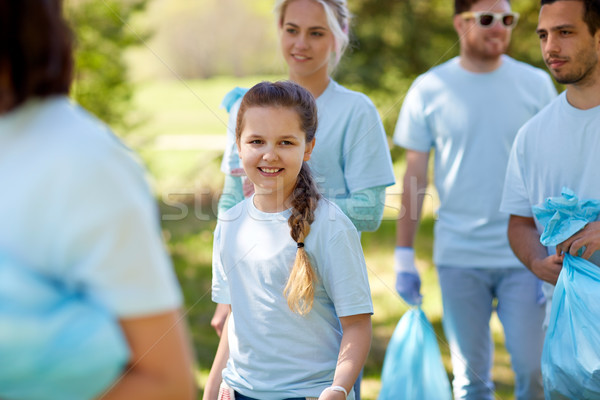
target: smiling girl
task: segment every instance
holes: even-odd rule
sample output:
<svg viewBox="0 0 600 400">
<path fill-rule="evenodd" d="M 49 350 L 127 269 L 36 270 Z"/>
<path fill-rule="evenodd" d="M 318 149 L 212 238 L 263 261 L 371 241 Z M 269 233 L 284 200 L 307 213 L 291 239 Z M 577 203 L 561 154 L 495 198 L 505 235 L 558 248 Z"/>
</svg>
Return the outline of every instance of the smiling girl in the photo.
<svg viewBox="0 0 600 400">
<path fill-rule="evenodd" d="M 308 162 L 318 187 L 324 197 L 332 201 L 348 216 L 359 232 L 374 231 L 379 227 L 383 214 L 386 187 L 394 184 L 395 180 L 385 132 L 377 110 L 369 98 L 363 94 L 346 89 L 331 78 L 331 74 L 342 57 L 349 41 L 350 14 L 345 0 L 277 0 L 275 7 L 281 51 L 288 68 L 289 79 L 306 88 L 315 98 L 318 111 L 319 127 L 315 135 L 317 143 Z M 219 203 L 219 216 L 252 192 L 252 185 L 244 185 L 246 178 L 238 154 L 235 138 L 237 112 L 244 90 L 236 88 L 225 97 L 224 104 L 230 113 L 228 129 L 228 142 L 220 169 L 226 174 L 225 183 Z M 211 324 L 220 334 L 227 312 L 227 306 L 218 306 Z"/>
<path fill-rule="evenodd" d="M 354 399 L 353 385 L 366 359 L 370 345 L 372 304 L 364 259 L 358 233 L 348 218 L 332 203 L 319 194 L 307 163 L 314 149 L 317 120 L 316 104 L 310 93 L 295 83 L 288 81 L 275 83 L 263 82 L 250 89 L 241 102 L 236 131 L 236 141 L 243 168 L 254 187 L 254 195 L 222 214 L 215 231 L 213 258 L 213 301 L 231 306 L 204 393 L 204 400 L 229 399 L 256 399 L 269 400 L 317 398 L 335 400 Z"/>
</svg>

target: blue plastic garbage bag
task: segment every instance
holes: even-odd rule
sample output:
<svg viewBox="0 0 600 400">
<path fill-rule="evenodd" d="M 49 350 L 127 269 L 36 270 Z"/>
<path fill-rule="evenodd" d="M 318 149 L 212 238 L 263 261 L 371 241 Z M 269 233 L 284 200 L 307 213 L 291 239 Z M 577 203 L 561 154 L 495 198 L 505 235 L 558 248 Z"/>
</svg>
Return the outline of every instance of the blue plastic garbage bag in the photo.
<svg viewBox="0 0 600 400">
<path fill-rule="evenodd" d="M 15 400 L 93 399 L 109 387 L 120 375 L 129 358 L 129 349 L 118 322 L 106 310 L 90 301 L 80 294 L 66 289 L 63 285 L 22 266 L 0 254 L 0 398 Z"/>
<path fill-rule="evenodd" d="M 377 400 L 448 400 L 452 398 L 449 380 L 443 365 L 438 345 L 433 327 L 420 307 L 409 309 L 401 318 L 397 325 L 386 350 L 382 374 L 382 386 Z"/>
<path fill-rule="evenodd" d="M 546 335 L 542 357 L 542 372 L 546 399 L 600 399 L 600 267 L 584 259 L 565 254 L 563 266 L 554 291 L 548 329 Z M 550 246 L 561 243 L 585 226 L 588 222 L 596 220 L 600 212 L 600 202 L 593 200 L 580 201 L 570 189 L 563 189 L 561 197 L 548 199 L 541 205 L 533 209 L 535 215 L 544 226 L 544 230 L 541 240 L 542 244 Z"/>
<path fill-rule="evenodd" d="M 545 200 L 542 204 L 532 207 L 533 213 L 536 218 L 544 228 L 539 241 L 546 246 L 555 246 L 564 241 L 583 228 L 587 223 L 597 220 L 600 213 L 600 201 L 596 200 L 579 200 L 573 191 L 567 188 L 563 188 L 560 197 L 551 197 Z"/>
</svg>

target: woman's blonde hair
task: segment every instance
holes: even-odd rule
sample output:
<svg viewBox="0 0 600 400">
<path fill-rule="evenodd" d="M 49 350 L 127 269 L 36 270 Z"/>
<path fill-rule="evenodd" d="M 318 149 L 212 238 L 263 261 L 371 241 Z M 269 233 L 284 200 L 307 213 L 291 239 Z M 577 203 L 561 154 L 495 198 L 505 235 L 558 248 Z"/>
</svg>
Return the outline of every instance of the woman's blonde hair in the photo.
<svg viewBox="0 0 600 400">
<path fill-rule="evenodd" d="M 308 165 L 303 161 L 292 195 L 291 203 L 292 207 L 292 213 L 288 220 L 291 236 L 297 244 L 297 251 L 293 267 L 284 290 L 288 305 L 292 311 L 302 315 L 307 314 L 312 308 L 314 297 L 314 287 L 317 277 L 304 246 L 304 242 L 310 231 L 310 227 L 315 217 L 314 213 L 321 196 L 315 183 Z M 261 82 L 250 89 L 244 96 L 241 102 L 237 117 L 236 132 L 236 139 L 239 144 L 244 125 L 244 116 L 247 110 L 252 107 L 280 107 L 294 110 L 298 115 L 301 129 L 305 134 L 306 143 L 311 142 L 315 136 L 317 128 L 317 107 L 313 96 L 301 86 L 291 81 L 281 81 L 277 82 Z"/>
<path fill-rule="evenodd" d="M 332 60 L 329 64 L 330 73 L 336 67 L 349 44 L 349 27 L 351 15 L 347 7 L 346 0 L 312 0 L 322 5 L 326 14 L 328 25 L 334 37 L 335 43 L 335 51 L 333 55 Z M 276 0 L 274 11 L 277 18 L 278 25 L 281 29 L 283 25 L 286 10 L 288 5 L 295 0 Z"/>
</svg>

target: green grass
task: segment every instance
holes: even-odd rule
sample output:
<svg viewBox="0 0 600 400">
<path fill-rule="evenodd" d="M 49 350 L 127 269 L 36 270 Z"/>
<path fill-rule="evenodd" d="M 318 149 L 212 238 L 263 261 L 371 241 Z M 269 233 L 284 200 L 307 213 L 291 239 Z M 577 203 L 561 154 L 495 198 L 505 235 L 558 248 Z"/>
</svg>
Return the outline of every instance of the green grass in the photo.
<svg viewBox="0 0 600 400">
<path fill-rule="evenodd" d="M 215 226 L 216 203 L 223 179 L 219 170 L 220 152 L 214 143 L 202 148 L 203 139 L 225 136 L 226 114 L 218 106 L 224 94 L 236 85 L 247 86 L 264 78 L 249 78 L 243 81 L 232 78 L 220 78 L 209 81 L 179 82 L 178 81 L 149 83 L 140 86 L 135 99 L 136 112 L 148 115 L 148 122 L 126 139 L 135 143 L 155 180 L 163 217 L 163 230 L 184 293 L 186 310 L 196 354 L 198 383 L 202 389 L 208 374 L 219 339 L 209 324 L 215 305 L 210 301 L 212 232 Z M 386 346 L 399 319 L 408 308 L 394 290 L 393 255 L 395 236 L 395 219 L 400 190 L 396 185 L 389 188 L 384 219 L 378 232 L 365 232 L 362 237 L 374 304 L 372 348 L 366 364 L 363 385 L 363 400 L 376 400 L 381 384 L 380 378 Z M 422 275 L 424 299 L 423 309 L 436 331 L 445 367 L 451 377 L 449 350 L 441 326 L 441 298 L 436 272 L 431 260 L 433 233 L 433 214 L 436 198 L 425 202 L 424 217 L 417 238 L 418 267 Z M 492 319 L 492 330 L 496 348 L 493 376 L 496 386 L 496 398 L 506 400 L 513 399 L 513 376 L 508 355 L 503 346 L 503 332 L 495 315 Z M 156 145 L 155 137 L 169 135 L 193 135 L 200 145 L 183 148 Z M 400 159 L 395 165 L 396 178 L 401 178 L 405 166 Z"/>
</svg>

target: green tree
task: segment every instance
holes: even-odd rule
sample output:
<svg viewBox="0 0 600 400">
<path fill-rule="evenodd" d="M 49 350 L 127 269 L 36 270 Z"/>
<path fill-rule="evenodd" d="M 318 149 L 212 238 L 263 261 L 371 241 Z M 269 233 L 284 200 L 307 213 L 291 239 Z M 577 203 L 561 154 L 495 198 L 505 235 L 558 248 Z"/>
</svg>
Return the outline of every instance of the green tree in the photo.
<svg viewBox="0 0 600 400">
<path fill-rule="evenodd" d="M 145 8 L 147 0 L 70 0 L 65 3 L 65 13 L 71 23 L 75 36 L 75 83 L 72 90 L 72 96 L 78 103 L 119 132 L 126 132 L 133 124 L 127 117 L 129 104 L 133 94 L 133 88 L 128 78 L 127 67 L 124 57 L 124 51 L 129 47 L 138 44 L 149 36 L 147 32 L 141 33 L 133 29 L 129 24 L 133 15 Z"/>
<path fill-rule="evenodd" d="M 410 85 L 417 75 L 459 54 L 459 44 L 457 35 L 453 27 L 454 2 L 446 0 L 355 0 L 349 3 L 355 17 L 351 29 L 353 33 L 353 47 L 344 59 L 336 72 L 336 79 L 342 83 L 365 93 L 371 97 L 380 111 L 387 134 L 392 134 L 403 99 Z M 535 30 L 539 8 L 538 2 L 529 0 L 512 0 L 512 8 L 521 14 L 520 23 L 514 31 L 509 54 L 519 60 L 541 67 L 543 63 Z"/>
</svg>

